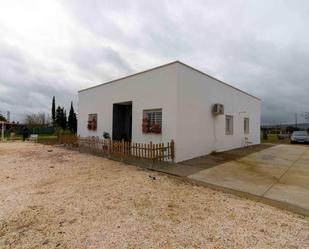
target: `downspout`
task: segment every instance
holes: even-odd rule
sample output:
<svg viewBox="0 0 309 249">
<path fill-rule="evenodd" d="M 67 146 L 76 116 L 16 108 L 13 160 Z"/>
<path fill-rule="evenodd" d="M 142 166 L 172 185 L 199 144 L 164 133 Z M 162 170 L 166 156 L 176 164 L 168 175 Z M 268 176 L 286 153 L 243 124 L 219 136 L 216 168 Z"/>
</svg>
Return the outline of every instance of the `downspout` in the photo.
<svg viewBox="0 0 309 249">
<path fill-rule="evenodd" d="M 214 150 L 215 152 L 219 149 L 217 147 L 217 143 L 216 128 L 216 121 L 217 117 L 216 115 L 212 115 L 213 117 L 213 126 L 214 140 Z"/>
</svg>

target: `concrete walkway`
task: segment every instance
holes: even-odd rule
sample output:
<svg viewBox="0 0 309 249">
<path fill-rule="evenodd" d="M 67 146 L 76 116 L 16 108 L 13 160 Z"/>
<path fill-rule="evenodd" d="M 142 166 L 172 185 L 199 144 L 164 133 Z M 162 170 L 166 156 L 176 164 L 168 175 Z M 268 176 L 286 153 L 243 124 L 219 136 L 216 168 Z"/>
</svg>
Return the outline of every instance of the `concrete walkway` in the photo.
<svg viewBox="0 0 309 249">
<path fill-rule="evenodd" d="M 239 149 L 187 161 L 181 164 L 170 166 L 163 166 L 156 170 L 180 176 L 183 176 L 190 180 L 201 184 L 255 199 L 300 213 L 305 215 L 309 215 L 309 146 L 293 145 L 278 145 L 270 147 L 260 147 L 255 151 L 244 151 L 247 149 Z"/>
</svg>

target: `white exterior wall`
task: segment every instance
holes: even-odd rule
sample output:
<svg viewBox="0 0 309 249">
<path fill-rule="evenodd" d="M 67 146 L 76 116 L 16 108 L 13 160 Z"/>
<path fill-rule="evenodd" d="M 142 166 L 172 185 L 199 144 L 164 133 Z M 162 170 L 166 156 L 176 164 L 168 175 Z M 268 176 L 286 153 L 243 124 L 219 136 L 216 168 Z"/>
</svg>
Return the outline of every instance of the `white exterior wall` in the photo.
<svg viewBox="0 0 309 249">
<path fill-rule="evenodd" d="M 113 104 L 123 102 L 132 101 L 132 141 L 144 143 L 151 142 L 167 142 L 176 137 L 176 75 L 177 64 L 170 64 L 170 65 L 158 68 L 155 70 L 150 71 L 91 88 L 79 92 L 78 97 L 78 135 L 83 137 L 92 136 L 97 136 L 102 138 L 104 132 L 108 132 L 112 137 L 113 117 Z M 162 134 L 144 134 L 142 131 L 142 126 L 143 110 L 148 109 L 156 109 L 162 107 Z M 97 131 L 91 131 L 87 130 L 88 114 L 97 113 Z"/>
<path fill-rule="evenodd" d="M 244 146 L 244 140 L 246 136 L 255 145 L 260 143 L 260 120 L 261 104 L 260 100 L 238 90 L 179 63 L 177 63 L 178 67 L 177 74 L 177 128 L 175 142 L 176 161 L 182 161 L 210 153 L 213 151 L 222 151 Z M 233 135 L 225 135 L 225 115 L 233 115 L 233 126 L 234 130 Z M 216 103 L 220 103 L 224 105 L 224 115 L 213 116 L 212 111 L 212 105 Z M 249 134 L 244 134 L 244 117 L 248 117 L 250 126 Z"/>
<path fill-rule="evenodd" d="M 167 142 L 174 138 L 175 144 L 175 161 L 177 162 L 208 154 L 214 151 L 222 151 L 243 146 L 245 136 L 254 144 L 260 143 L 260 118 L 261 104 L 260 100 L 177 62 L 152 70 L 78 92 L 78 134 L 83 137 L 90 136 L 97 136 L 102 138 L 103 132 L 108 132 L 112 137 L 113 104 L 118 103 L 132 101 L 132 141 L 144 143 L 153 142 Z M 162 134 L 157 135 L 151 134 L 143 134 L 142 129 L 143 110 L 162 108 Z M 88 117 L 90 113 L 98 113 L 97 131 L 89 131 L 87 127 Z M 232 135 L 225 135 L 225 115 L 232 115 L 234 131 Z M 225 114 L 217 116 L 212 115 L 211 108 L 214 103 L 224 104 Z M 244 117 L 248 117 L 250 121 L 250 134 L 244 134 Z"/>
</svg>

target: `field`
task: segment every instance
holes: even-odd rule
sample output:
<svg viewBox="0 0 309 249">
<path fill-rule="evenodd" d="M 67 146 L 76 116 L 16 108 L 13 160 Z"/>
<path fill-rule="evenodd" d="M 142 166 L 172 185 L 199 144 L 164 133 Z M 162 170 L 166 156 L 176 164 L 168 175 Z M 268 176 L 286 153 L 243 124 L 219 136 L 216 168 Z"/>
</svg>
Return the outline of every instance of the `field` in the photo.
<svg viewBox="0 0 309 249">
<path fill-rule="evenodd" d="M 256 202 L 184 182 L 180 179 L 102 158 L 47 145 L 17 142 L 11 143 L 0 143 L 0 249 L 17 248 L 163 248 L 309 248 L 309 218 L 298 215 Z"/>
</svg>

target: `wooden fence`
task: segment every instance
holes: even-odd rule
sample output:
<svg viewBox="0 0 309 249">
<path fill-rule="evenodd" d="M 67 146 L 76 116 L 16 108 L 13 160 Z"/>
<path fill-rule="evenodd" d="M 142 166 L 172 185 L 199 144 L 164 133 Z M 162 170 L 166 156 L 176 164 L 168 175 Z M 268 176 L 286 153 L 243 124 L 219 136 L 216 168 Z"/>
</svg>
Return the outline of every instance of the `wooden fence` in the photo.
<svg viewBox="0 0 309 249">
<path fill-rule="evenodd" d="M 175 155 L 175 145 L 173 139 L 171 142 L 165 143 L 134 143 L 123 141 L 116 141 L 109 139 L 101 139 L 94 137 L 81 137 L 65 135 L 59 138 L 59 143 L 77 147 L 79 150 L 83 149 L 88 149 L 92 151 L 98 152 L 108 156 L 114 156 L 123 159 L 128 158 L 132 158 L 141 160 L 145 160 L 153 162 L 160 162 L 169 161 L 173 162 Z"/>
</svg>

